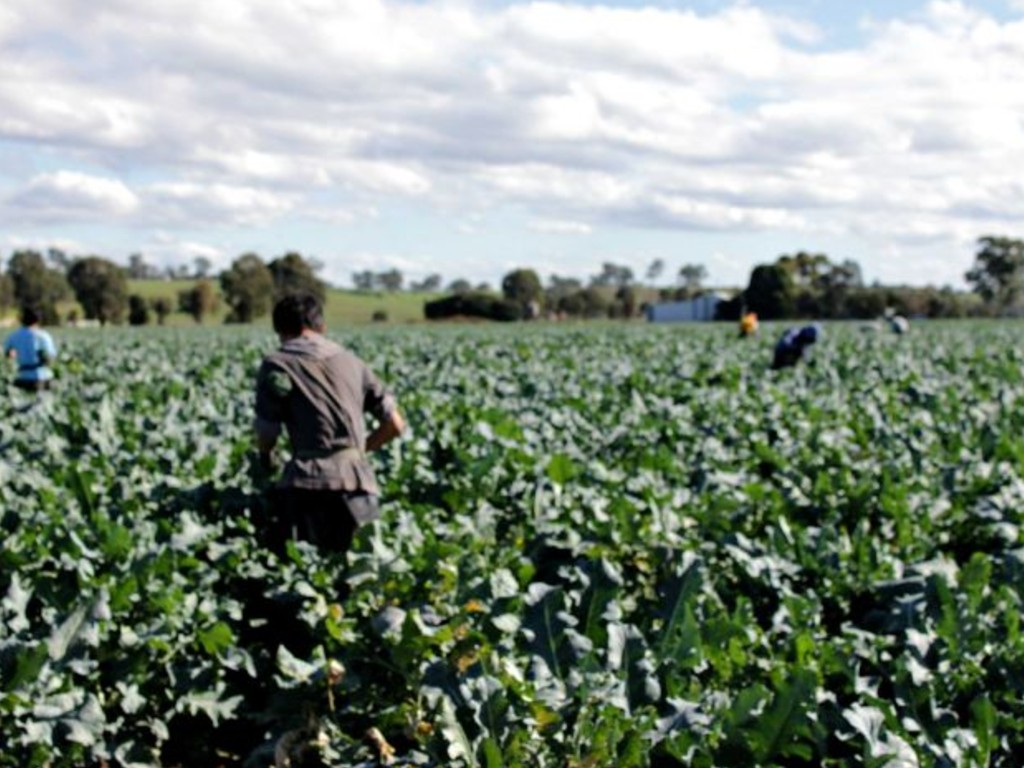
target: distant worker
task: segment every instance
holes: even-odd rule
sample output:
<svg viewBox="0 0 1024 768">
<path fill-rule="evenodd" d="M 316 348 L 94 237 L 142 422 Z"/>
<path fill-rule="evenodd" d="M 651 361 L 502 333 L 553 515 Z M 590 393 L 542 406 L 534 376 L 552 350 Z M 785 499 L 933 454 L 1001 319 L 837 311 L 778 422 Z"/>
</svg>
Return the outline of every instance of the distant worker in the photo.
<svg viewBox="0 0 1024 768">
<path fill-rule="evenodd" d="M 57 355 L 57 348 L 50 334 L 40 328 L 40 314 L 33 306 L 25 306 L 21 313 L 22 327 L 10 334 L 4 343 L 3 350 L 4 357 L 17 362 L 17 371 L 14 381 L 15 386 L 26 391 L 38 392 L 50 389 L 54 374 L 50 366 Z"/>
<path fill-rule="evenodd" d="M 273 326 L 282 345 L 263 360 L 256 381 L 255 426 L 260 462 L 265 469 L 271 468 L 273 452 L 283 428 L 287 430 L 292 452 L 274 492 L 274 538 L 272 545 L 283 549 L 287 539 L 305 540 L 325 552 L 341 554 L 349 549 L 356 529 L 379 516 L 378 499 L 380 491 L 368 455 L 401 434 L 406 425 L 393 397 L 362 360 L 348 350 L 324 336 L 325 328 L 321 303 L 311 294 L 294 294 L 279 300 L 273 310 Z M 376 428 L 368 434 L 363 413 L 369 413 L 377 422 Z"/>
<path fill-rule="evenodd" d="M 909 322 L 906 317 L 899 315 L 894 315 L 889 318 L 890 329 L 897 335 L 903 335 L 909 332 Z"/>
<path fill-rule="evenodd" d="M 739 335 L 743 338 L 757 335 L 759 329 L 758 318 L 756 312 L 747 312 L 741 317 L 740 324 L 740 331 Z"/>
<path fill-rule="evenodd" d="M 773 361 L 771 366 L 773 370 L 794 366 L 804 357 L 807 350 L 820 338 L 821 330 L 819 324 L 813 324 L 798 328 L 787 329 L 775 347 Z"/>
</svg>

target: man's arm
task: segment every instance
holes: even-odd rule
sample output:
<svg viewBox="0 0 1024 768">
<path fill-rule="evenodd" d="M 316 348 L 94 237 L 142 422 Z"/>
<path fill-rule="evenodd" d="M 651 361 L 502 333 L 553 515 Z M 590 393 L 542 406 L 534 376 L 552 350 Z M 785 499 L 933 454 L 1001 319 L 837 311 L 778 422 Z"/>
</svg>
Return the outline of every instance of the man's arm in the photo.
<svg viewBox="0 0 1024 768">
<path fill-rule="evenodd" d="M 54 361 L 57 355 L 57 349 L 52 337 L 48 333 L 43 336 L 40 360 L 43 364 L 48 364 Z"/>
<path fill-rule="evenodd" d="M 282 423 L 284 419 L 284 404 L 291 389 L 291 380 L 284 371 L 264 361 L 257 375 L 255 411 L 254 436 L 261 467 L 268 471 L 272 468 L 272 455 L 282 431 Z"/>
<path fill-rule="evenodd" d="M 264 470 L 270 470 L 273 465 L 272 456 L 281 432 L 281 425 L 257 417 L 254 424 L 255 439 L 260 465 Z"/>
<path fill-rule="evenodd" d="M 397 407 L 392 409 L 373 432 L 368 436 L 365 449 L 368 454 L 377 450 L 387 443 L 396 438 L 405 430 L 406 424 L 400 412 Z"/>
</svg>

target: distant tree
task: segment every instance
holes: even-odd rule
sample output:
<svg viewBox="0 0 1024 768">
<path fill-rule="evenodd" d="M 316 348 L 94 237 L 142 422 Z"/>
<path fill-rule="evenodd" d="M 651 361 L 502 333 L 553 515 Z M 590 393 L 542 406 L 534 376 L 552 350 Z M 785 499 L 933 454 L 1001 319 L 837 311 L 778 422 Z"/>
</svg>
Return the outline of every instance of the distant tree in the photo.
<svg viewBox="0 0 1024 768">
<path fill-rule="evenodd" d="M 357 291 L 364 291 L 368 292 L 373 290 L 375 283 L 375 276 L 371 269 L 352 273 L 352 281 L 354 286 Z"/>
<path fill-rule="evenodd" d="M 275 287 L 272 273 L 259 256 L 253 253 L 246 253 L 234 261 L 228 270 L 221 273 L 220 280 L 223 296 L 230 309 L 226 321 L 236 323 L 247 323 L 268 313 L 272 305 Z"/>
<path fill-rule="evenodd" d="M 321 303 L 325 301 L 326 295 L 326 286 L 316 275 L 309 263 L 298 252 L 290 252 L 273 260 L 267 265 L 273 279 L 275 300 L 292 293 L 305 292 L 314 295 Z"/>
<path fill-rule="evenodd" d="M 473 290 L 479 293 L 493 293 L 493 289 L 491 285 L 486 281 L 482 281 L 475 286 Z"/>
<path fill-rule="evenodd" d="M 856 319 L 874 319 L 883 315 L 888 305 L 888 298 L 884 290 L 879 287 L 862 287 L 850 290 L 845 297 L 844 304 L 844 317 Z"/>
<path fill-rule="evenodd" d="M 632 269 L 627 266 L 618 265 L 608 262 L 602 263 L 602 271 L 591 279 L 591 284 L 595 286 L 608 286 L 621 287 L 633 283 L 634 275 Z"/>
<path fill-rule="evenodd" d="M 0 315 L 4 314 L 15 306 L 15 302 L 13 282 L 7 274 L 0 274 Z"/>
<path fill-rule="evenodd" d="M 571 277 L 561 277 L 557 275 L 550 275 L 548 282 L 548 286 L 545 292 L 545 302 L 547 306 L 561 312 L 568 314 L 579 314 L 579 312 L 569 312 L 561 306 L 563 299 L 577 293 L 582 290 L 583 286 L 579 279 Z"/>
<path fill-rule="evenodd" d="M 608 314 L 611 303 L 605 292 L 599 290 L 595 287 L 591 286 L 580 291 L 583 309 L 582 316 L 593 318 L 605 316 Z"/>
<path fill-rule="evenodd" d="M 191 316 L 196 323 L 202 323 L 204 319 L 216 310 L 219 304 L 219 300 L 213 283 L 208 279 L 198 279 L 190 288 L 179 292 L 178 297 L 178 310 Z"/>
<path fill-rule="evenodd" d="M 777 264 L 789 273 L 794 285 L 798 287 L 811 286 L 815 285 L 821 273 L 828 269 L 828 257 L 821 253 L 809 253 L 805 251 L 798 251 L 795 255 L 785 254 L 778 257 Z"/>
<path fill-rule="evenodd" d="M 164 276 L 170 280 L 178 280 L 189 279 L 190 275 L 190 271 L 188 265 L 181 264 L 183 265 L 170 265 L 164 268 Z"/>
<path fill-rule="evenodd" d="M 743 312 L 747 309 L 745 302 L 745 292 L 741 291 L 730 297 L 718 302 L 715 307 L 714 316 L 714 320 L 719 321 L 739 321 Z"/>
<path fill-rule="evenodd" d="M 449 283 L 446 290 L 451 293 L 457 294 L 466 293 L 472 290 L 472 284 L 467 280 L 463 278 L 458 278 Z"/>
<path fill-rule="evenodd" d="M 559 297 L 553 306 L 557 312 L 574 317 L 582 317 L 586 312 L 586 304 L 583 290 L 579 290 L 565 294 Z"/>
<path fill-rule="evenodd" d="M 754 312 L 763 320 L 789 318 L 794 316 L 796 311 L 795 299 L 796 293 L 791 274 L 787 269 L 777 264 L 756 266 L 752 273 L 749 285 L 745 293 L 745 298 L 747 309 Z"/>
<path fill-rule="evenodd" d="M 171 314 L 174 305 L 171 299 L 165 296 L 160 296 L 152 298 L 151 306 L 157 317 L 157 321 L 159 325 L 164 325 L 167 316 Z"/>
<path fill-rule="evenodd" d="M 121 322 L 128 307 L 127 281 L 124 269 L 110 260 L 97 256 L 88 256 L 75 260 L 70 267 L 67 278 L 84 313 L 86 318 L 98 320 L 102 325 Z"/>
<path fill-rule="evenodd" d="M 930 287 L 925 288 L 926 296 L 926 310 L 928 317 L 943 318 L 960 318 L 978 314 L 981 307 L 981 299 L 977 294 L 958 291 L 947 285 L 937 289 Z"/>
<path fill-rule="evenodd" d="M 530 320 L 538 318 L 543 308 L 544 291 L 540 278 L 533 269 L 517 269 L 505 275 L 502 281 L 502 294 L 507 302 L 520 307 L 520 317 Z"/>
<path fill-rule="evenodd" d="M 757 266 L 751 275 L 749 288 L 731 300 L 719 303 L 715 319 L 736 320 L 744 309 L 755 311 L 764 319 L 807 317 L 866 319 L 878 318 L 889 310 L 906 316 L 957 317 L 975 316 L 991 311 L 995 305 L 985 305 L 978 294 L 944 288 L 874 284 L 865 286 L 859 263 L 849 259 L 834 264 L 823 254 L 800 253 L 781 256 L 774 264 Z M 993 287 L 992 300 L 998 300 Z"/>
<path fill-rule="evenodd" d="M 627 285 L 619 288 L 616 292 L 613 307 L 615 316 L 622 317 L 628 319 L 634 317 L 637 313 L 639 306 L 639 301 L 637 292 L 634 286 Z"/>
<path fill-rule="evenodd" d="M 128 298 L 128 321 L 131 326 L 140 326 L 148 324 L 150 319 L 150 310 L 149 305 L 145 298 L 137 294 L 131 294 Z"/>
<path fill-rule="evenodd" d="M 40 253 L 30 250 L 21 250 L 13 253 L 8 262 L 7 275 L 10 281 L 15 304 L 21 306 L 29 304 L 40 309 L 43 323 L 48 325 L 60 323 L 57 304 L 71 296 L 71 291 L 64 274 L 58 270 L 50 268 Z"/>
<path fill-rule="evenodd" d="M 607 290 L 603 290 L 596 286 L 590 286 L 564 295 L 559 299 L 555 309 L 560 312 L 575 317 L 598 318 L 613 314 L 612 303 L 609 298 Z"/>
<path fill-rule="evenodd" d="M 392 269 L 375 274 L 375 284 L 379 286 L 382 290 L 390 292 L 396 292 L 401 291 L 404 280 L 403 272 L 393 267 Z"/>
<path fill-rule="evenodd" d="M 47 260 L 52 269 L 56 270 L 62 274 L 66 273 L 72 263 L 72 259 L 61 249 L 55 247 L 47 248 Z"/>
<path fill-rule="evenodd" d="M 539 302 L 543 296 L 543 289 L 540 278 L 534 270 L 521 268 L 506 274 L 502 280 L 502 294 L 508 300 L 524 307 L 532 302 Z"/>
<path fill-rule="evenodd" d="M 829 274 L 829 279 L 832 284 L 840 284 L 848 288 L 863 287 L 863 279 L 861 267 L 855 260 L 847 259 L 840 264 L 834 266 Z"/>
<path fill-rule="evenodd" d="M 377 285 L 381 287 L 384 291 L 388 291 L 393 293 L 401 290 L 401 286 L 404 279 L 400 270 L 392 268 L 382 272 L 377 272 Z"/>
<path fill-rule="evenodd" d="M 140 280 L 149 277 L 151 268 L 145 261 L 144 256 L 140 253 L 134 253 L 129 256 L 128 277 L 132 279 Z"/>
<path fill-rule="evenodd" d="M 654 284 L 664 271 L 665 267 L 665 261 L 659 258 L 652 261 L 647 270 L 646 275 L 647 280 L 651 283 Z"/>
<path fill-rule="evenodd" d="M 441 320 L 454 317 L 473 317 L 501 321 L 514 321 L 522 318 L 522 306 L 516 302 L 488 293 L 468 292 L 470 293 L 452 294 L 424 303 L 424 316 L 429 320 Z"/>
<path fill-rule="evenodd" d="M 418 292 L 435 292 L 439 291 L 442 284 L 442 276 L 436 273 L 432 273 L 424 278 L 423 280 L 411 283 L 409 287 L 411 291 Z"/>
<path fill-rule="evenodd" d="M 1024 292 L 1024 240 L 992 236 L 983 236 L 978 241 L 979 248 L 972 268 L 965 274 L 965 278 L 975 292 L 987 303 L 999 309 L 1004 309 L 1015 303 Z"/>
<path fill-rule="evenodd" d="M 193 272 L 195 279 L 203 279 L 208 277 L 213 265 L 212 261 L 208 258 L 203 256 L 198 256 L 193 259 L 194 270 Z"/>
<path fill-rule="evenodd" d="M 679 270 L 677 274 L 678 279 L 683 294 L 680 298 L 692 298 L 700 293 L 703 283 L 707 276 L 706 268 L 701 264 L 685 264 Z"/>
<path fill-rule="evenodd" d="M 549 277 L 548 284 L 548 289 L 551 294 L 558 296 L 563 295 L 581 290 L 584 286 L 580 279 L 573 277 L 562 277 L 553 274 Z"/>
<path fill-rule="evenodd" d="M 850 311 L 848 304 L 851 292 L 863 285 L 861 269 L 858 263 L 852 260 L 846 260 L 840 264 L 828 264 L 827 270 L 817 276 L 815 286 L 804 290 L 801 298 L 808 293 L 812 293 L 814 300 L 814 307 L 812 311 L 806 311 L 806 306 L 800 306 L 802 302 L 798 298 L 798 308 L 802 315 L 836 318 L 848 317 Z"/>
</svg>

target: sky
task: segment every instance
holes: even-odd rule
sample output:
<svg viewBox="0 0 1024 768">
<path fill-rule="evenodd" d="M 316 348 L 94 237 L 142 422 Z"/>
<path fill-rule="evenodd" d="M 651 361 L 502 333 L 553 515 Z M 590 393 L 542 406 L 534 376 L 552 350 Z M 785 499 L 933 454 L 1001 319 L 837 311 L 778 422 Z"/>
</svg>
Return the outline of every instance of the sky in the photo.
<svg viewBox="0 0 1024 768">
<path fill-rule="evenodd" d="M 353 271 L 400 269 L 410 281 L 432 274 L 495 283 L 513 267 L 587 279 L 608 262 L 629 266 L 641 277 L 655 259 L 665 262 L 664 284 L 685 264 L 704 264 L 712 285 L 745 286 L 752 266 L 803 250 L 859 261 L 866 281 L 961 286 L 982 235 L 1024 236 L 1024 1 L 813 0 L 610 2 L 500 2 L 496 0 L 181 0 L 147 3 L 136 0 L 6 0 L 0 7 L 0 259 L 21 248 L 60 248 L 73 255 L 99 254 L 125 264 L 132 252 L 159 266 L 188 265 L 201 255 L 220 269 L 248 250 L 270 259 L 293 250 L 322 262 L 326 280 L 350 286 Z"/>
</svg>

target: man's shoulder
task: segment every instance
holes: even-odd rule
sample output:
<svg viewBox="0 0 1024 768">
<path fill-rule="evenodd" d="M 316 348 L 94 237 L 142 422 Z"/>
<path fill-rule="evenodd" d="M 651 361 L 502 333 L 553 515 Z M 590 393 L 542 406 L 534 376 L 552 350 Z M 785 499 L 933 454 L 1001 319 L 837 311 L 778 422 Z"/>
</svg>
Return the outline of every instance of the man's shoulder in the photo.
<svg viewBox="0 0 1024 768">
<path fill-rule="evenodd" d="M 24 343 L 24 339 L 32 337 L 32 331 L 24 327 L 20 327 L 9 334 L 4 345 L 11 346 Z"/>
<path fill-rule="evenodd" d="M 305 359 L 333 360 L 345 366 L 357 365 L 365 366 L 362 360 L 353 352 L 341 344 L 322 335 L 300 337 L 286 342 L 263 358 L 263 367 L 272 367 L 287 368 L 299 361 Z"/>
<path fill-rule="evenodd" d="M 314 342 L 317 355 L 323 358 L 335 360 L 345 365 L 354 365 L 365 366 L 365 363 L 351 350 L 342 343 L 321 335 L 315 338 Z"/>
</svg>

